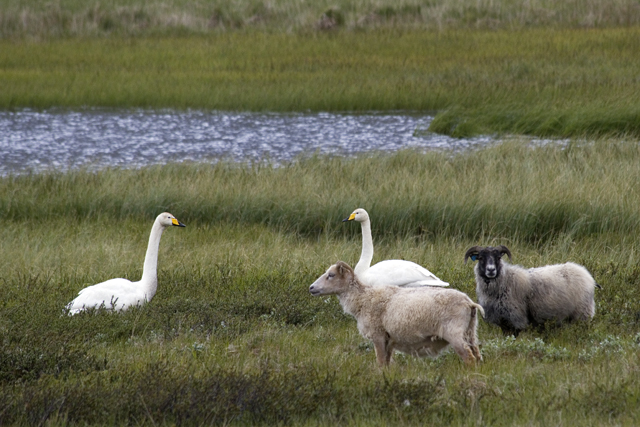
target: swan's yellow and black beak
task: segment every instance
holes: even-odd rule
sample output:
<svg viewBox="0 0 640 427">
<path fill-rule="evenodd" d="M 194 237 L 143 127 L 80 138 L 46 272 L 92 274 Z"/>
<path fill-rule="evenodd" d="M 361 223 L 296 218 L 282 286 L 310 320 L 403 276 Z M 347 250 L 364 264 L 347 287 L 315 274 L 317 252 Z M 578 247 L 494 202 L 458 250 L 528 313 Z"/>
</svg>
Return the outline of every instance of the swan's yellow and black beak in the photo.
<svg viewBox="0 0 640 427">
<path fill-rule="evenodd" d="M 173 226 L 186 227 L 186 225 L 182 223 L 175 218 L 172 218 L 172 224 Z"/>
<path fill-rule="evenodd" d="M 356 215 L 355 212 L 354 213 L 350 213 L 352 214 L 347 218 L 343 219 L 343 222 L 354 220 Z"/>
</svg>

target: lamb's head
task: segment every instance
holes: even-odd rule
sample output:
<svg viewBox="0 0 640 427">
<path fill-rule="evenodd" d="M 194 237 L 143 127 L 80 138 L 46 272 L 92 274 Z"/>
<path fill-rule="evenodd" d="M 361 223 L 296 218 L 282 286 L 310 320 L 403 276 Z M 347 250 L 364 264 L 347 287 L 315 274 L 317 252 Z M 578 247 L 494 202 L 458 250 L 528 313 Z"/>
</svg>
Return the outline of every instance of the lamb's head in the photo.
<svg viewBox="0 0 640 427">
<path fill-rule="evenodd" d="M 369 216 L 366 210 L 362 209 L 363 208 L 358 208 L 352 212 L 348 218 L 343 219 L 343 222 L 349 221 L 364 222 L 368 220 L 369 220 Z"/>
<path fill-rule="evenodd" d="M 355 274 L 352 268 L 342 261 L 339 261 L 333 265 L 320 277 L 310 286 L 309 290 L 312 295 L 316 296 L 340 294 L 346 291 L 354 280 Z"/>
<path fill-rule="evenodd" d="M 470 258 L 474 261 L 478 261 L 478 265 L 477 270 L 479 275 L 486 281 L 487 281 L 497 278 L 501 274 L 502 266 L 501 258 L 505 253 L 511 260 L 511 254 L 508 248 L 503 245 L 495 247 L 485 247 L 475 246 L 471 248 L 466 252 L 464 261 L 466 262 Z"/>
</svg>

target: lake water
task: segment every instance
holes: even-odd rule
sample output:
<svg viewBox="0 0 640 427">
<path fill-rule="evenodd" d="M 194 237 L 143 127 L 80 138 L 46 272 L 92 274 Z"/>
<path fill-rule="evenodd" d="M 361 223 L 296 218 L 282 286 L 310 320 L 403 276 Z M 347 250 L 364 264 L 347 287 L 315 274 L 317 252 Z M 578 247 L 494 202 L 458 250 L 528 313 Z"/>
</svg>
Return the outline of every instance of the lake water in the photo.
<svg viewBox="0 0 640 427">
<path fill-rule="evenodd" d="M 391 152 L 406 148 L 423 150 L 446 149 L 460 150 L 492 142 L 488 137 L 460 139 L 424 132 L 433 118 L 424 114 L 398 113 L 341 114 L 329 113 L 302 113 L 296 114 L 181 111 L 111 110 L 94 109 L 79 111 L 64 110 L 0 112 L 0 175 L 19 174 L 31 171 L 60 170 L 81 167 L 93 169 L 108 167 L 135 167 L 181 161 L 214 162 L 222 160 L 245 162 L 268 160 L 275 163 L 291 161 L 298 156 L 316 153 L 347 156 L 375 152 Z"/>
</svg>

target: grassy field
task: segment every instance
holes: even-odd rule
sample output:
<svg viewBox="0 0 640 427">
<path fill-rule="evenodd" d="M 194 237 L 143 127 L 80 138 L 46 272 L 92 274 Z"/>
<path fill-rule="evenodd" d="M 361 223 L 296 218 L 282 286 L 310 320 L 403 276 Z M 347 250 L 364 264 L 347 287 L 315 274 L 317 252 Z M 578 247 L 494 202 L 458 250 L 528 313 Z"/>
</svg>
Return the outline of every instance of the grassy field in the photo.
<svg viewBox="0 0 640 427">
<path fill-rule="evenodd" d="M 606 140 L 536 148 L 516 138 L 498 146 L 461 154 L 408 152 L 354 159 L 308 158 L 282 167 L 186 164 L 130 170 L 81 171 L 0 178 L 0 214 L 3 220 L 0 248 L 3 296 L 0 302 L 0 424 L 65 425 L 69 424 L 358 425 L 636 425 L 640 422 L 638 376 L 640 369 L 640 269 L 637 264 L 640 230 L 636 202 L 640 194 L 640 150 L 634 141 Z M 359 226 L 340 220 L 360 205 L 372 215 L 376 260 L 400 258 L 415 260 L 475 299 L 472 266 L 462 263 L 465 250 L 474 244 L 507 244 L 517 263 L 527 266 L 570 260 L 586 265 L 603 288 L 596 293 L 597 313 L 592 322 L 542 332 L 526 331 L 516 340 L 502 337 L 497 327 L 481 322 L 479 331 L 485 362 L 474 368 L 466 367 L 451 353 L 432 361 L 398 355 L 388 370 L 377 369 L 371 344 L 358 335 L 354 320 L 343 314 L 335 298 L 312 298 L 307 286 L 338 258 L 355 265 L 361 246 Z M 82 287 L 112 277 L 139 278 L 152 219 L 164 209 L 174 213 L 188 228 L 166 230 L 160 248 L 159 292 L 149 305 L 117 315 L 100 312 L 68 318 L 61 309 Z"/>
</svg>

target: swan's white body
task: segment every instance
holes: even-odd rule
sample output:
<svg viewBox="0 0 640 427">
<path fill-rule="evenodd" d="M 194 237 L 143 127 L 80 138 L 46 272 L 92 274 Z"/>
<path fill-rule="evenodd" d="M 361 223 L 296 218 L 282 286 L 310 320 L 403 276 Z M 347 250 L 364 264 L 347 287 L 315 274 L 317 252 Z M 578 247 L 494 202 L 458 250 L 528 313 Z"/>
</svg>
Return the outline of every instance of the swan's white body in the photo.
<svg viewBox="0 0 640 427">
<path fill-rule="evenodd" d="M 371 230 L 371 223 L 368 213 L 363 209 L 359 208 L 343 221 L 350 221 L 354 220 L 361 223 L 362 234 L 363 242 L 361 256 L 354 270 L 360 281 L 371 286 L 390 286 L 388 285 L 407 287 L 434 286 L 447 287 L 449 283 L 442 281 L 427 269 L 413 262 L 402 260 L 385 260 L 371 266 L 374 252 Z"/>
<path fill-rule="evenodd" d="M 174 216 L 168 213 L 162 213 L 155 220 L 151 231 L 145 259 L 141 281 L 133 282 L 123 278 L 115 278 L 85 288 L 80 291 L 77 297 L 66 306 L 70 316 L 79 313 L 89 308 L 97 308 L 103 305 L 107 309 L 115 311 L 125 310 L 132 306 L 140 305 L 151 300 L 157 291 L 157 264 L 159 245 L 162 233 L 168 226 L 176 226 L 185 227 Z"/>
</svg>

